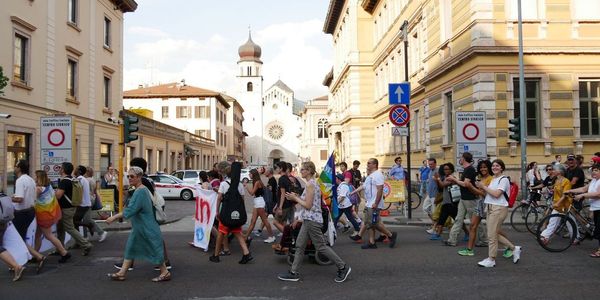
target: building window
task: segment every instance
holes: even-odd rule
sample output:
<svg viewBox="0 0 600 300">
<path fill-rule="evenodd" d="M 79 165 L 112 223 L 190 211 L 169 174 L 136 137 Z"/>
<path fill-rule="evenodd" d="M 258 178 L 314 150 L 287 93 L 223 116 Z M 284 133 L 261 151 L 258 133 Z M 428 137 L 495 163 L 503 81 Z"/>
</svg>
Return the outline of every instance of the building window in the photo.
<svg viewBox="0 0 600 300">
<path fill-rule="evenodd" d="M 110 156 L 112 145 L 112 144 L 105 143 L 101 143 L 100 152 L 100 167 L 102 171 L 102 177 L 106 172 L 107 168 L 112 165 L 111 156 Z"/>
<path fill-rule="evenodd" d="M 77 24 L 78 15 L 77 10 L 78 12 L 78 0 L 68 0 L 68 22 L 75 24 Z"/>
<path fill-rule="evenodd" d="M 111 32 L 111 21 L 108 17 L 104 17 L 104 27 L 103 25 L 104 31 L 103 42 L 105 47 L 110 48 L 111 46 L 111 36 L 110 38 Z"/>
<path fill-rule="evenodd" d="M 103 91 L 104 107 L 106 108 L 110 108 L 111 106 L 111 78 L 105 75 L 103 78 Z"/>
<path fill-rule="evenodd" d="M 527 137 L 540 137 L 540 125 L 539 118 L 540 114 L 539 109 L 540 105 L 539 88 L 539 80 L 525 80 L 525 87 L 526 125 Z M 520 118 L 520 107 L 519 102 L 520 96 L 519 83 L 518 79 L 513 81 L 514 91 L 514 118 Z"/>
<path fill-rule="evenodd" d="M 318 122 L 317 126 L 317 130 L 318 138 L 320 139 L 324 138 L 328 138 L 328 134 L 327 130 L 328 122 L 326 119 L 320 119 Z"/>
<path fill-rule="evenodd" d="M 74 60 L 69 58 L 68 60 L 67 73 L 67 97 L 71 99 L 76 99 L 77 93 L 77 69 L 78 65 L 77 61 Z"/>
<path fill-rule="evenodd" d="M 247 85 L 247 90 L 248 92 L 252 92 L 253 90 L 253 86 L 252 82 L 248 82 Z"/>
<path fill-rule="evenodd" d="M 599 117 L 598 104 L 600 100 L 600 79 L 593 80 L 585 80 L 579 82 L 580 115 L 581 128 L 580 130 L 582 136 L 596 136 L 600 135 L 600 121 Z"/>
<path fill-rule="evenodd" d="M 252 76 L 252 69 L 249 65 L 247 68 L 247 76 Z"/>
<path fill-rule="evenodd" d="M 446 131 L 446 144 L 450 144 L 455 141 L 454 140 L 454 115 L 453 110 L 454 108 L 452 104 L 452 92 L 447 92 L 449 93 L 444 94 L 444 100 L 446 111 Z"/>
<path fill-rule="evenodd" d="M 162 106 L 162 118 L 164 119 L 168 119 L 169 117 L 169 106 Z"/>
<path fill-rule="evenodd" d="M 537 20 L 545 18 L 545 0 L 529 0 L 525 1 L 521 1 L 521 5 L 522 17 L 523 20 Z M 518 0 L 510 0 L 506 2 L 508 12 L 507 13 L 508 19 L 513 20 L 518 20 Z M 586 1 L 586 3 L 590 1 Z"/>
<path fill-rule="evenodd" d="M 177 106 L 176 109 L 176 118 L 191 118 L 191 114 L 190 107 L 188 106 Z"/>
<path fill-rule="evenodd" d="M 572 9 L 573 19 L 580 20 L 600 20 L 600 2 L 596 1 L 582 0 L 572 0 Z"/>
<path fill-rule="evenodd" d="M 13 72 L 13 80 L 23 83 L 27 84 L 28 75 L 29 68 L 28 64 L 29 44 L 29 38 L 24 35 L 15 32 L 14 43 L 14 54 L 13 65 L 14 63 Z"/>
<path fill-rule="evenodd" d="M 320 160 L 326 160 L 328 159 L 327 154 L 328 154 L 327 150 L 320 150 Z"/>
</svg>

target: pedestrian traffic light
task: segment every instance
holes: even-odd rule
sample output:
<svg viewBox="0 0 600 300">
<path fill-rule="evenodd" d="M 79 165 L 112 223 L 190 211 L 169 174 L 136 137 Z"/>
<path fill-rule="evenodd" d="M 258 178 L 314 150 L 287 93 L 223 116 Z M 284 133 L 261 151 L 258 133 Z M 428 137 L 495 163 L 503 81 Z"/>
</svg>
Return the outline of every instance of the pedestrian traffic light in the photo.
<svg viewBox="0 0 600 300">
<path fill-rule="evenodd" d="M 125 114 L 121 117 L 123 118 L 123 140 L 124 144 L 126 144 L 132 141 L 134 141 L 138 139 L 138 134 L 133 134 L 139 130 L 137 123 L 139 122 L 139 121 L 138 117 Z"/>
<path fill-rule="evenodd" d="M 512 134 L 509 135 L 509 138 L 518 142 L 520 142 L 520 138 L 521 134 L 520 129 L 520 118 L 509 119 L 509 124 L 514 125 L 509 127 L 509 130 Z"/>
</svg>

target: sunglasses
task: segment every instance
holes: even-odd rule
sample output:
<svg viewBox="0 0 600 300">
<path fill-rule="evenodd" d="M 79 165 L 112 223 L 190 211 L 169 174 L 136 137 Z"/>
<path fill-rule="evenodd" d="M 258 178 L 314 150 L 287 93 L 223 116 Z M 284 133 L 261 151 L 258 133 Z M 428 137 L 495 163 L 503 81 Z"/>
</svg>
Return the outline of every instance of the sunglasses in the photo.
<svg viewBox="0 0 600 300">
<path fill-rule="evenodd" d="M 130 179 L 138 177 L 135 175 L 127 175 L 127 177 Z"/>
</svg>

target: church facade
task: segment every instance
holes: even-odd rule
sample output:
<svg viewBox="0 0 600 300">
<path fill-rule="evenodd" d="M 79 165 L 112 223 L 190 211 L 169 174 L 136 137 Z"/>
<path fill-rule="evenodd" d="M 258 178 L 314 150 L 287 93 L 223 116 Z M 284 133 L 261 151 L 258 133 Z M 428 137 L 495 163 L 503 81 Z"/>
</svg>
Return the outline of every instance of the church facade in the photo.
<svg viewBox="0 0 600 300">
<path fill-rule="evenodd" d="M 249 166 L 272 165 L 280 161 L 285 161 L 296 165 L 300 159 L 300 139 L 302 123 L 300 113 L 304 106 L 304 102 L 294 98 L 294 91 L 280 80 L 265 90 L 264 85 L 264 79 L 262 75 L 263 63 L 261 59 L 262 49 L 253 42 L 249 34 L 248 42 L 239 47 L 238 52 L 240 58 L 238 62 L 236 99 L 240 102 L 244 110 L 243 129 L 247 132 L 245 158 Z"/>
</svg>

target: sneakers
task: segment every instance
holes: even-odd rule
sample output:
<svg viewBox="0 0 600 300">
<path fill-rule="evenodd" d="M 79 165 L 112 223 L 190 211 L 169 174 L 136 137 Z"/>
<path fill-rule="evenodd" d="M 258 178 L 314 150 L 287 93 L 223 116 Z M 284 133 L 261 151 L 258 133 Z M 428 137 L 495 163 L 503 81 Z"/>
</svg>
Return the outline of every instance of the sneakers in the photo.
<svg viewBox="0 0 600 300">
<path fill-rule="evenodd" d="M 350 230 L 350 226 L 344 226 L 342 230 L 342 233 L 345 233 L 349 231 Z"/>
<path fill-rule="evenodd" d="M 289 281 L 296 282 L 300 280 L 300 277 L 298 273 L 296 273 L 289 271 L 290 272 L 280 274 L 277 276 L 279 280 L 285 281 Z M 336 278 L 337 280 L 337 277 Z"/>
<path fill-rule="evenodd" d="M 510 248 L 506 248 L 503 252 L 502 256 L 505 258 L 511 258 L 513 256 L 513 252 Z"/>
<path fill-rule="evenodd" d="M 383 235 L 381 235 L 374 241 L 377 242 L 384 242 L 386 240 L 387 236 Z"/>
<path fill-rule="evenodd" d="M 396 244 L 397 238 L 397 232 L 393 232 L 391 237 L 389 238 L 390 240 L 389 246 L 390 248 L 394 248 Z"/>
<path fill-rule="evenodd" d="M 361 249 L 376 249 L 377 247 L 378 246 L 374 243 L 372 244 L 368 243 L 363 245 L 362 244 Z"/>
<path fill-rule="evenodd" d="M 270 244 L 274 242 L 275 242 L 276 239 L 275 236 L 272 236 L 264 240 L 264 243 L 266 243 Z"/>
<path fill-rule="evenodd" d="M 169 261 L 166 261 L 166 268 L 167 270 L 171 270 L 172 268 L 172 267 Z M 160 266 L 155 266 L 154 269 L 156 271 L 160 271 Z"/>
<path fill-rule="evenodd" d="M 465 248 L 458 251 L 458 253 L 459 255 L 464 256 L 474 256 L 474 251 L 471 249 Z"/>
<path fill-rule="evenodd" d="M 484 242 L 479 242 L 475 244 L 475 247 L 488 247 L 488 243 Z"/>
<path fill-rule="evenodd" d="M 349 236 L 349 238 L 355 241 L 357 241 L 361 239 L 361 236 L 357 234 L 355 235 L 353 235 Z"/>
<path fill-rule="evenodd" d="M 90 247 L 83 249 L 83 251 L 82 255 L 84 256 L 88 256 L 90 253 L 92 249 L 91 245 Z"/>
<path fill-rule="evenodd" d="M 513 251 L 513 263 L 516 264 L 519 262 L 522 250 L 522 247 L 520 246 L 515 246 L 515 249 Z"/>
<path fill-rule="evenodd" d="M 259 229 L 259 230 L 254 231 L 254 235 L 257 237 L 260 237 L 262 232 L 263 231 Z"/>
<path fill-rule="evenodd" d="M 123 269 L 122 268 L 122 263 L 117 263 L 113 265 L 115 266 L 114 267 L 119 270 Z M 128 269 L 128 271 L 132 271 L 134 270 L 133 263 Z"/>
<path fill-rule="evenodd" d="M 429 239 L 430 240 L 440 240 L 442 239 L 441 235 L 440 235 L 436 233 L 437 234 L 432 234 Z"/>
<path fill-rule="evenodd" d="M 338 283 L 344 282 L 347 278 L 351 271 L 351 267 L 347 265 L 342 269 L 338 269 L 337 275 L 334 281 Z"/>
<path fill-rule="evenodd" d="M 457 245 L 453 243 L 452 243 L 447 240 L 445 242 L 444 240 L 444 245 L 452 247 L 454 247 Z"/>
<path fill-rule="evenodd" d="M 435 230 L 431 228 L 429 229 L 427 229 L 426 232 L 431 235 L 432 234 L 436 233 L 435 232 Z"/>
<path fill-rule="evenodd" d="M 100 243 L 104 241 L 105 240 L 106 240 L 108 234 L 105 230 L 100 236 L 98 240 L 99 243 L 100 241 Z"/>
<path fill-rule="evenodd" d="M 495 260 L 489 259 L 491 258 L 487 258 L 483 260 L 479 262 L 478 261 L 478 265 L 482 267 L 490 268 L 495 266 Z"/>
<path fill-rule="evenodd" d="M 62 257 L 57 261 L 60 263 L 66 263 L 72 256 L 70 252 L 67 252 L 64 256 L 60 256 Z"/>
<path fill-rule="evenodd" d="M 250 253 L 247 254 L 242 256 L 241 260 L 237 263 L 242 264 L 246 264 L 252 260 L 253 260 L 253 258 Z"/>
<path fill-rule="evenodd" d="M 213 262 L 214 263 L 219 263 L 220 261 L 220 260 L 219 256 L 212 255 L 209 257 L 209 261 Z"/>
</svg>

